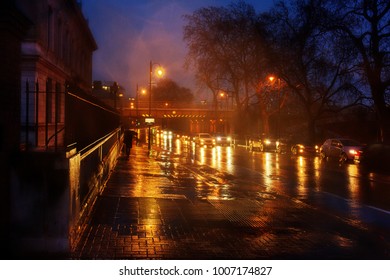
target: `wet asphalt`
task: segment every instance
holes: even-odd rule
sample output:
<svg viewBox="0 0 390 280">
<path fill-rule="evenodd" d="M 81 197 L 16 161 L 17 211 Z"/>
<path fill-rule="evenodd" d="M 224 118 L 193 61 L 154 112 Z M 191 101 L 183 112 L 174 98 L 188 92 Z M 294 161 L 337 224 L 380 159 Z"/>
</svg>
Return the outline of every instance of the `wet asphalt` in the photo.
<svg viewBox="0 0 390 280">
<path fill-rule="evenodd" d="M 194 194 L 198 190 L 208 190 L 209 193 L 222 192 L 223 185 L 213 186 L 196 173 L 196 168 L 202 168 L 201 164 L 195 168 L 187 166 L 185 161 L 170 158 L 161 150 L 154 150 L 149 154 L 146 146 L 137 146 L 132 149 L 130 157 L 120 156 L 107 184 L 95 202 L 91 216 L 84 228 L 77 246 L 71 255 L 72 259 L 147 259 L 168 260 L 251 259 L 304 259 L 324 260 L 329 259 L 360 259 L 365 260 L 390 258 L 390 246 L 387 232 L 377 231 L 353 220 L 339 217 L 287 195 L 262 191 L 255 197 L 241 196 L 225 198 L 211 195 L 204 196 Z"/>
</svg>

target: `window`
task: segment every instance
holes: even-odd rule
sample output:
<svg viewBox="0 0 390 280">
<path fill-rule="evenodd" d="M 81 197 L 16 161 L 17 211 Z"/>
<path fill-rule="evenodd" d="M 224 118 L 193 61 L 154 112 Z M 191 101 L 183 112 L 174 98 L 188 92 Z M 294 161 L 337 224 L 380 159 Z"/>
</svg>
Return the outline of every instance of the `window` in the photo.
<svg viewBox="0 0 390 280">
<path fill-rule="evenodd" d="M 62 53 L 65 65 L 68 66 L 69 66 L 70 62 L 70 50 L 69 52 L 70 44 L 69 32 L 70 31 L 66 30 L 64 39 L 64 43 L 62 45 Z"/>
<path fill-rule="evenodd" d="M 338 147 L 339 146 L 339 142 L 336 140 L 332 140 L 331 145 L 335 147 Z"/>
<path fill-rule="evenodd" d="M 62 39 L 63 41 L 62 28 L 62 21 L 59 19 L 57 23 L 56 40 L 56 52 L 58 57 L 62 59 L 63 59 L 62 44 L 63 44 Z"/>
<path fill-rule="evenodd" d="M 50 5 L 48 8 L 47 25 L 47 48 L 50 49 L 52 48 L 52 35 L 53 29 L 52 31 L 53 17 L 53 11 Z"/>
<path fill-rule="evenodd" d="M 57 123 L 61 122 L 61 84 L 57 82 L 55 88 L 55 122 Z"/>
<path fill-rule="evenodd" d="M 48 123 L 52 123 L 53 121 L 53 100 L 52 83 L 52 79 L 48 78 L 47 80 L 46 87 L 46 122 Z"/>
</svg>

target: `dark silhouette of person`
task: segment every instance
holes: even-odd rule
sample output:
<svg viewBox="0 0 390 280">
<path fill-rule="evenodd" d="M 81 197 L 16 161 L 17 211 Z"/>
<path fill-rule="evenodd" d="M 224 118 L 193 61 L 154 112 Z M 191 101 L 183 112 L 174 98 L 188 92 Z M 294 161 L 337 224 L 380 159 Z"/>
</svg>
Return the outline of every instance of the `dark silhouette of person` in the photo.
<svg viewBox="0 0 390 280">
<path fill-rule="evenodd" d="M 134 133 L 131 130 L 127 129 L 124 132 L 124 139 L 123 141 L 125 145 L 126 155 L 128 157 L 129 157 L 131 148 L 132 148 L 133 137 Z"/>
</svg>

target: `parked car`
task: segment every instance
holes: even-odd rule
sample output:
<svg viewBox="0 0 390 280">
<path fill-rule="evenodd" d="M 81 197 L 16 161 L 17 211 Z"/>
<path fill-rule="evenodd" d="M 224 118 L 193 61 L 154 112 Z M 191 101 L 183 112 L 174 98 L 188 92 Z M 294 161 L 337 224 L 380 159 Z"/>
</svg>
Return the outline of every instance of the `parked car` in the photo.
<svg viewBox="0 0 390 280">
<path fill-rule="evenodd" d="M 215 146 L 215 139 L 208 133 L 197 133 L 199 134 L 195 135 L 194 140 L 195 144 L 200 146 L 204 146 L 211 147 Z"/>
<path fill-rule="evenodd" d="M 218 134 L 214 136 L 215 140 L 215 144 L 218 146 L 230 146 L 232 143 L 232 137 L 224 134 Z"/>
<path fill-rule="evenodd" d="M 338 158 L 339 162 L 353 161 L 362 149 L 363 145 L 354 140 L 350 139 L 335 138 L 333 139 L 327 139 L 323 144 L 320 149 L 320 154 L 322 158 Z"/>
<path fill-rule="evenodd" d="M 256 150 L 259 151 L 263 152 L 264 151 L 268 151 L 281 152 L 281 146 L 278 140 L 277 139 L 264 137 L 265 138 L 259 137 L 253 137 L 249 139 L 249 149 L 252 151 Z"/>
</svg>

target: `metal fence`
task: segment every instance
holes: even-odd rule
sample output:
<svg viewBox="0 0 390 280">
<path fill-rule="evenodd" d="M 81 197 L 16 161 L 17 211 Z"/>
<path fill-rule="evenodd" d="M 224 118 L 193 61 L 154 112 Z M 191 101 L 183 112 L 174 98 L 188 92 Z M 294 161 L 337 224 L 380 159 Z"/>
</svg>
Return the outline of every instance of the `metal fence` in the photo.
<svg viewBox="0 0 390 280">
<path fill-rule="evenodd" d="M 73 145 L 77 145 L 78 150 L 84 149 L 87 146 L 111 132 L 120 125 L 120 113 L 99 100 L 91 96 L 75 90 L 70 89 L 66 93 L 65 103 L 66 107 L 65 114 L 65 122 L 66 126 L 65 133 L 65 142 L 68 146 Z"/>
<path fill-rule="evenodd" d="M 120 150 L 121 142 L 121 133 L 120 129 L 117 129 L 112 132 L 84 148 L 79 152 L 80 156 L 80 174 L 79 189 L 77 192 L 79 193 L 81 205 L 85 204 L 91 194 L 98 191 L 101 186 L 103 186 L 104 182 L 108 177 L 113 164 L 111 163 L 110 157 L 112 153 L 112 149 L 116 149 Z"/>
<path fill-rule="evenodd" d="M 96 98 L 77 89 L 67 86 L 62 86 L 48 79 L 46 84 L 33 83 L 25 82 L 21 97 L 21 131 L 20 140 L 22 152 L 21 157 L 15 172 L 21 176 L 14 182 L 12 203 L 16 209 L 17 205 L 30 205 L 19 210 L 23 213 L 22 218 L 18 221 L 18 227 L 23 227 L 23 234 L 20 238 L 25 238 L 35 242 L 27 245 L 33 250 L 47 250 L 60 251 L 67 250 L 76 243 L 80 233 L 81 226 L 88 218 L 93 202 L 104 185 L 116 163 L 121 147 L 120 113 Z M 47 239 L 48 235 L 55 242 L 48 244 Z M 37 241 L 47 245 L 37 246 Z"/>
<path fill-rule="evenodd" d="M 22 125 L 21 138 L 21 145 L 22 149 L 27 150 L 31 149 L 38 150 L 65 150 L 70 147 L 76 147 L 80 150 L 106 135 L 119 126 L 120 118 L 120 113 L 97 98 L 85 93 L 77 88 L 66 85 L 64 86 L 47 79 L 46 83 L 42 85 L 37 82 L 32 83 L 28 81 L 25 82 L 21 98 L 21 121 Z"/>
</svg>

